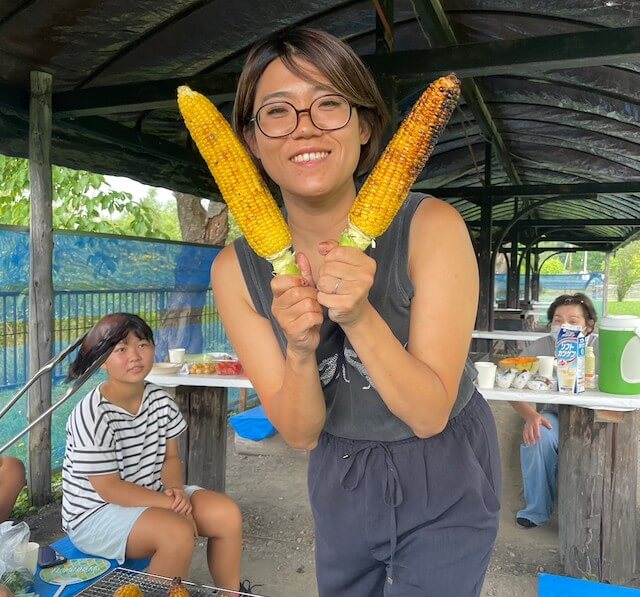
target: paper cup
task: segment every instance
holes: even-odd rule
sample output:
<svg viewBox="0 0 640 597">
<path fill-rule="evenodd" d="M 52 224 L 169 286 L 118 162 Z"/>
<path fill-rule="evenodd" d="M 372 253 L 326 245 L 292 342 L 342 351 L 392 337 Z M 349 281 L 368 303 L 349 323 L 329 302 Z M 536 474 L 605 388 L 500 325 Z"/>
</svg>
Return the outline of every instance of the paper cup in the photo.
<svg viewBox="0 0 640 597">
<path fill-rule="evenodd" d="M 477 362 L 473 364 L 478 372 L 477 383 L 478 388 L 483 389 L 490 389 L 494 387 L 497 366 L 495 364 L 488 362 Z"/>
<path fill-rule="evenodd" d="M 184 362 L 185 358 L 186 349 L 182 348 L 175 348 L 173 349 L 169 349 L 169 359 L 170 363 L 180 363 Z"/>
<path fill-rule="evenodd" d="M 537 374 L 548 379 L 553 379 L 554 361 L 554 356 L 538 356 L 538 369 Z"/>
<path fill-rule="evenodd" d="M 40 546 L 37 542 L 28 542 L 17 546 L 15 549 L 15 554 L 14 558 L 17 564 L 25 567 L 33 574 L 35 574 L 37 566 L 38 551 Z"/>
</svg>

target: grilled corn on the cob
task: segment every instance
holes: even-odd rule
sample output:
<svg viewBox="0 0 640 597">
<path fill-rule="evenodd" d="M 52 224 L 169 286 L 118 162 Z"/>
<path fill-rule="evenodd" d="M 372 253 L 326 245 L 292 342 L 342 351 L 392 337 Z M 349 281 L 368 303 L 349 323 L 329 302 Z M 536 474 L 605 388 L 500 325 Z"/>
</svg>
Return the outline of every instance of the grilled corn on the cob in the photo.
<svg viewBox="0 0 640 597">
<path fill-rule="evenodd" d="M 397 213 L 435 146 L 439 135 L 445 127 L 457 103 L 460 92 L 460 82 L 453 73 L 435 81 L 424 91 L 387 146 L 381 157 L 359 192 L 349 214 L 349 225 L 340 239 L 340 245 L 356 246 L 363 250 L 367 248 L 375 238 L 385 232 Z"/>
<path fill-rule="evenodd" d="M 291 235 L 282 215 L 250 157 L 225 119 L 207 98 L 185 86 L 178 87 L 178 104 L 191 135 L 214 177 L 224 198 L 253 250 L 272 263 L 275 274 L 299 274 L 291 249 Z M 355 246 L 363 250 L 387 229 L 404 201 L 413 183 L 423 168 L 458 101 L 461 84 L 455 75 L 451 74 L 435 81 L 425 90 L 388 145 L 358 194 L 349 214 L 349 223 L 340 240 L 340 245 Z"/>
<path fill-rule="evenodd" d="M 254 163 L 226 120 L 209 99 L 185 86 L 179 86 L 178 91 L 178 105 L 190 134 L 213 175 L 225 201 L 252 249 L 260 256 L 270 261 L 276 274 L 299 274 L 291 249 L 291 237 L 289 229 L 275 201 L 267 188 Z"/>
</svg>

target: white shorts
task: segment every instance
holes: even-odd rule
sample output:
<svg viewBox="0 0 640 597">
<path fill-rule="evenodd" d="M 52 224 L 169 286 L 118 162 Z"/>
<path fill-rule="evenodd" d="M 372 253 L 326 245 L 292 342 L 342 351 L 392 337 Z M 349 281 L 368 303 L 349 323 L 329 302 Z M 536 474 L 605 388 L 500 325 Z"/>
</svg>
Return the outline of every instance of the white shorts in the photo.
<svg viewBox="0 0 640 597">
<path fill-rule="evenodd" d="M 94 513 L 77 528 L 67 533 L 76 548 L 89 555 L 115 560 L 120 564 L 124 563 L 128 538 L 138 518 L 148 507 L 125 507 L 113 504 L 107 504 Z M 190 497 L 197 491 L 204 488 L 194 485 L 184 486 L 185 493 Z"/>
</svg>

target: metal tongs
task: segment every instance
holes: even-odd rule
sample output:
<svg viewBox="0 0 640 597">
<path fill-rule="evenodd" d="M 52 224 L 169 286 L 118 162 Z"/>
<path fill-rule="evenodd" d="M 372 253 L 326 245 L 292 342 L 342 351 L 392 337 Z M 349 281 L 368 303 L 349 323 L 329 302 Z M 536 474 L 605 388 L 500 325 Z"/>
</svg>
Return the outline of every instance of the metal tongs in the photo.
<svg viewBox="0 0 640 597">
<path fill-rule="evenodd" d="M 58 408 L 81 388 L 84 384 L 101 366 L 111 353 L 112 349 L 98 356 L 94 362 L 88 367 L 86 371 L 75 380 L 73 384 L 57 402 L 52 405 L 32 422 L 24 429 L 0 448 L 0 455 L 14 444 L 24 435 L 44 419 L 49 416 Z M 27 391 L 37 380 L 45 374 L 51 372 L 55 366 L 78 347 L 86 337 L 88 331 L 55 357 L 50 360 L 37 371 L 21 389 L 0 411 L 0 420 L 10 409 Z"/>
</svg>

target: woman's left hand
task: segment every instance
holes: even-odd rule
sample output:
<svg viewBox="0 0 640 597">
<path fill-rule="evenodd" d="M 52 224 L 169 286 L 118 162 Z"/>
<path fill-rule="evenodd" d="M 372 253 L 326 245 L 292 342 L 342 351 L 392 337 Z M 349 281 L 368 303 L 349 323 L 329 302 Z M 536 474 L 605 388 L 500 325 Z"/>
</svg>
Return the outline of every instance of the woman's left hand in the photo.
<svg viewBox="0 0 640 597">
<path fill-rule="evenodd" d="M 368 298 L 369 292 L 373 284 L 376 270 L 376 262 L 362 251 L 353 247 L 339 246 L 335 240 L 320 242 L 318 247 L 319 253 L 325 257 L 324 261 L 319 268 L 316 285 L 318 292 L 317 299 L 320 304 L 328 309 L 328 315 L 330 319 L 344 327 L 358 322 L 369 304 Z"/>
</svg>

